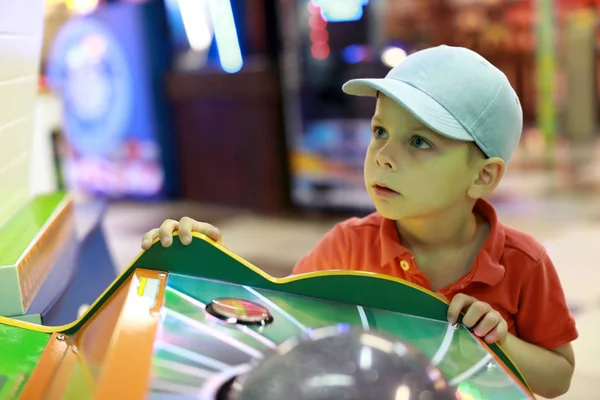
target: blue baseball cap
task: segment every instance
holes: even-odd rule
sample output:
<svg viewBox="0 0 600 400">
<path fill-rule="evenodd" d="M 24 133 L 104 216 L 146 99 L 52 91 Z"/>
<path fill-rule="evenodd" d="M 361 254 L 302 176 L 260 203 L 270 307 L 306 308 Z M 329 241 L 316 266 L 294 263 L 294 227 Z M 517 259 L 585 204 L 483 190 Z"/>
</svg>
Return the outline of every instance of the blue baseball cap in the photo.
<svg viewBox="0 0 600 400">
<path fill-rule="evenodd" d="M 442 45 L 413 53 L 381 79 L 354 79 L 345 83 L 342 88 L 347 94 L 361 96 L 376 96 L 379 91 L 404 107 L 425 125 L 440 134 L 457 140 L 472 141 L 489 157 L 498 157 L 508 163 L 520 139 L 523 125 L 523 113 L 518 97 L 509 82 L 505 74 L 476 52 L 465 48 Z"/>
</svg>

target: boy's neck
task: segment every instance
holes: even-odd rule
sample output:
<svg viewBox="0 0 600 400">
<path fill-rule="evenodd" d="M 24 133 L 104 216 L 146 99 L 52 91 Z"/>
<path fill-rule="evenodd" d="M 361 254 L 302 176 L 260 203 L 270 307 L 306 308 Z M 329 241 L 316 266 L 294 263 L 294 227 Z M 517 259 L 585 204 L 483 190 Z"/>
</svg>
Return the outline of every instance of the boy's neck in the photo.
<svg viewBox="0 0 600 400">
<path fill-rule="evenodd" d="M 472 242 L 477 234 L 478 220 L 473 210 L 474 203 L 468 204 L 463 203 L 437 214 L 433 214 L 425 217 L 396 221 L 396 226 L 399 233 L 401 245 L 412 251 L 419 250 L 424 251 L 437 249 L 445 247 L 450 247 L 463 246 Z"/>
</svg>

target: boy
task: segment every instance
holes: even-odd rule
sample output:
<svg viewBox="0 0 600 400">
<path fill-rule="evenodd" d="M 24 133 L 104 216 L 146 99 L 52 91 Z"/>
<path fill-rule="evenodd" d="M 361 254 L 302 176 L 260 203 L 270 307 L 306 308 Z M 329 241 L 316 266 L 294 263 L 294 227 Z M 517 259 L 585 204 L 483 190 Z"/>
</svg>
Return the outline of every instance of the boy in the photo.
<svg viewBox="0 0 600 400">
<path fill-rule="evenodd" d="M 439 46 L 414 53 L 382 79 L 360 79 L 347 82 L 342 88 L 347 94 L 378 97 L 372 123 L 372 138 L 365 158 L 364 175 L 366 187 L 378 211 L 362 219 L 354 218 L 337 224 L 294 268 L 293 274 L 332 269 L 364 270 L 396 276 L 437 292 L 450 300 L 448 319 L 453 324 L 461 311 L 465 312 L 463 323 L 488 343 L 498 342 L 515 362 L 537 394 L 551 399 L 568 391 L 574 368 L 574 354 L 570 343 L 578 337 L 574 320 L 569 311 L 556 270 L 542 246 L 531 237 L 501 223 L 492 205 L 482 199 L 497 187 L 520 138 L 522 127 L 522 111 L 517 97 L 504 74 L 478 54 L 464 48 Z M 185 217 L 180 222 L 168 220 L 144 236 L 142 248 L 148 249 L 155 237 L 160 237 L 163 247 L 171 244 L 173 231 L 177 230 L 184 245 L 191 241 L 190 232 L 197 231 L 219 241 L 222 236 L 217 228 Z"/>
</svg>

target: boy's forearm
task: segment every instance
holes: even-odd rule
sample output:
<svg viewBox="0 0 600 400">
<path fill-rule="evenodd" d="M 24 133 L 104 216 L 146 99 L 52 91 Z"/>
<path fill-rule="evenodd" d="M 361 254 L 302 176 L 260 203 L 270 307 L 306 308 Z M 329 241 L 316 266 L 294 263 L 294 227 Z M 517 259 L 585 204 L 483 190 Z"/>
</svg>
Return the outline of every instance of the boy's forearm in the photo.
<svg viewBox="0 0 600 400">
<path fill-rule="evenodd" d="M 569 389 L 574 368 L 567 358 L 560 354 L 526 342 L 513 335 L 509 334 L 507 339 L 502 348 L 507 353 L 517 366 L 535 393 L 546 398 L 553 398 L 564 394 Z"/>
</svg>

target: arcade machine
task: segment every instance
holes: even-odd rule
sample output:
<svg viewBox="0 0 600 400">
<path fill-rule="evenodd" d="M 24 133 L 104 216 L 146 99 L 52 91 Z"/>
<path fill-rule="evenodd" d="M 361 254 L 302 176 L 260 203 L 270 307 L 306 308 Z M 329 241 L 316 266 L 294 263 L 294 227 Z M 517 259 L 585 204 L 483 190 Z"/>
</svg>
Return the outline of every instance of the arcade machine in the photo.
<svg viewBox="0 0 600 400">
<path fill-rule="evenodd" d="M 2 245 L 0 259 L 0 315 L 34 322 L 41 323 L 45 314 L 60 296 L 71 276 L 71 271 L 75 269 L 77 252 L 76 237 L 72 200 L 64 193 L 53 193 L 53 194 L 37 196 L 25 204 L 4 224 L 0 228 L 0 237 Z M 58 276 L 64 277 L 54 286 L 51 281 Z"/>
<path fill-rule="evenodd" d="M 72 17 L 59 31 L 48 56 L 47 77 L 50 87 L 61 95 L 64 111 L 64 130 L 67 146 L 61 165 L 67 188 L 100 197 L 115 198 L 125 197 L 143 199 L 168 197 L 176 193 L 177 187 L 173 165 L 174 153 L 164 92 L 164 80 L 171 58 L 166 40 L 166 26 L 163 9 L 159 1 L 140 4 L 111 3 L 102 5 L 89 14 Z"/>
<path fill-rule="evenodd" d="M 79 319 L 61 326 L 44 326 L 0 317 L 0 399 L 242 399 L 393 399 L 495 399 L 509 400 L 534 398 L 521 374 L 499 346 L 486 344 L 459 323 L 453 326 L 446 321 L 447 303 L 435 294 L 395 278 L 362 272 L 334 271 L 311 273 L 279 279 L 272 277 L 204 236 L 196 235 L 191 244 L 184 247 L 178 240 L 167 250 L 156 243 L 133 262 Z"/>
<path fill-rule="evenodd" d="M 70 195 L 64 191 L 35 196 L 24 204 L 0 229 L 0 316 L 46 325 L 60 325 L 71 321 L 77 317 L 81 306 L 92 303 L 116 277 L 115 270 L 101 225 L 94 222 L 84 230 L 75 223 L 80 211 Z"/>
</svg>

